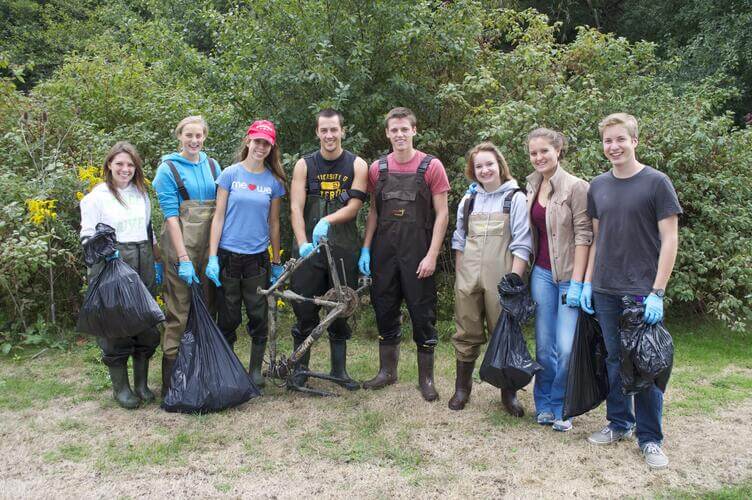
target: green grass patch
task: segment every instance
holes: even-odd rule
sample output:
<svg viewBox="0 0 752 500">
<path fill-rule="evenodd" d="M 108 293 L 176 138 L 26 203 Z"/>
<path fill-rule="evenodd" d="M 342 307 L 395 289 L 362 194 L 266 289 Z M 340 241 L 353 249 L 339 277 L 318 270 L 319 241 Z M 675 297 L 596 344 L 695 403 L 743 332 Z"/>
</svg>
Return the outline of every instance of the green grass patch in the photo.
<svg viewBox="0 0 752 500">
<path fill-rule="evenodd" d="M 15 375 L 0 378 L 0 409 L 19 410 L 29 408 L 56 398 L 71 396 L 76 393 L 76 384 L 65 382 L 50 378 L 40 378 L 21 375 Z"/>
<path fill-rule="evenodd" d="M 687 500 L 739 500 L 752 498 L 752 479 L 735 485 L 725 486 L 719 489 L 706 491 L 690 490 L 674 490 L 656 497 L 660 499 Z"/>
<path fill-rule="evenodd" d="M 83 461 L 91 455 L 91 451 L 88 446 L 79 444 L 67 444 L 61 446 L 55 450 L 46 452 L 42 454 L 42 458 L 47 462 L 60 462 L 64 461 L 79 462 Z"/>
<path fill-rule="evenodd" d="M 98 468 L 105 470 L 115 468 L 131 468 L 145 466 L 163 465 L 167 464 L 174 465 L 186 465 L 186 455 L 191 452 L 196 451 L 200 448 L 203 441 L 203 434 L 198 432 L 192 433 L 180 432 L 166 440 L 145 442 L 136 440 L 123 443 L 115 440 L 110 440 L 104 449 L 97 463 Z"/>
<path fill-rule="evenodd" d="M 667 407 L 667 411 L 686 415 L 699 413 L 712 415 L 719 409 L 746 399 L 752 394 L 752 353 L 752 335 L 748 332 L 735 332 L 714 321 L 697 322 L 690 319 L 684 319 L 679 321 L 669 323 L 668 328 L 674 337 L 675 349 L 674 367 L 668 390 L 674 388 L 679 389 L 680 396 Z"/>
<path fill-rule="evenodd" d="M 396 467 L 403 475 L 415 472 L 424 459 L 421 451 L 410 443 L 410 433 L 403 429 L 394 434 L 387 434 L 390 426 L 386 426 L 386 417 L 379 411 L 361 411 L 345 422 L 337 421 L 324 421 L 319 424 L 317 429 L 304 434 L 298 445 L 299 449 L 303 454 L 326 458 L 339 463 L 371 463 Z"/>
</svg>

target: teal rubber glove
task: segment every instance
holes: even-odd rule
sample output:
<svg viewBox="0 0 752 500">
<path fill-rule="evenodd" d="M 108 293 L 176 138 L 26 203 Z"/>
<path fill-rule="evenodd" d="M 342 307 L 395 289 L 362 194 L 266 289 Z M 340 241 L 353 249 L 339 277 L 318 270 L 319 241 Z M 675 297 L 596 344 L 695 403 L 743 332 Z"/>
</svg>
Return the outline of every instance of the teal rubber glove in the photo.
<svg viewBox="0 0 752 500">
<path fill-rule="evenodd" d="M 310 254 L 313 250 L 314 249 L 314 245 L 310 242 L 306 242 L 303 246 L 300 247 L 299 252 L 301 258 L 305 257 Z"/>
<path fill-rule="evenodd" d="M 164 267 L 162 263 L 160 262 L 155 262 L 154 264 L 155 276 L 155 281 L 156 285 L 161 285 L 163 281 L 164 271 Z"/>
<path fill-rule="evenodd" d="M 280 264 L 271 263 L 271 269 L 270 284 L 275 284 L 284 271 L 284 266 Z"/>
<path fill-rule="evenodd" d="M 220 271 L 219 260 L 217 255 L 209 257 L 207 265 L 205 271 L 206 276 L 213 282 L 216 287 L 222 287 L 219 277 Z"/>
<path fill-rule="evenodd" d="M 649 324 L 653 325 L 659 322 L 663 319 L 664 312 L 663 307 L 663 299 L 652 292 L 644 301 L 645 310 L 644 313 L 644 321 Z"/>
<path fill-rule="evenodd" d="M 115 252 L 105 257 L 106 262 L 111 262 L 109 261 L 115 260 L 120 258 L 120 255 L 119 250 L 115 250 Z"/>
<path fill-rule="evenodd" d="M 582 310 L 591 315 L 595 313 L 592 303 L 592 287 L 591 283 L 587 282 L 583 284 L 582 290 L 580 296 L 580 306 Z"/>
<path fill-rule="evenodd" d="M 566 296 L 566 303 L 569 307 L 576 308 L 580 307 L 580 297 L 582 293 L 583 287 L 583 283 L 574 280 L 570 280 L 570 285 L 567 291 Z"/>
<path fill-rule="evenodd" d="M 197 276 L 193 265 L 191 261 L 180 261 L 178 267 L 178 275 L 189 287 L 194 283 L 199 283 L 198 275 Z"/>
<path fill-rule="evenodd" d="M 370 265 L 370 249 L 367 247 L 363 247 L 361 250 L 358 262 L 358 266 L 359 270 L 363 275 L 367 276 L 371 276 Z"/>
<path fill-rule="evenodd" d="M 472 194 L 477 193 L 477 184 L 476 182 L 472 182 L 468 187 L 465 194 L 467 195 L 471 195 Z"/>
<path fill-rule="evenodd" d="M 327 236 L 330 226 L 329 221 L 325 219 L 321 219 L 315 226 L 312 234 L 313 246 L 318 246 L 320 239 Z"/>
</svg>

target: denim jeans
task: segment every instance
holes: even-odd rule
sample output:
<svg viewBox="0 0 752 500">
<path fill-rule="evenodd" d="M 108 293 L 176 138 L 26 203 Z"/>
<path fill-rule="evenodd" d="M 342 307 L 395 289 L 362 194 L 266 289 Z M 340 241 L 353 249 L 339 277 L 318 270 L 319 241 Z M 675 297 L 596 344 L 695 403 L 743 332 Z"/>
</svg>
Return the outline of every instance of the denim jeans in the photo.
<svg viewBox="0 0 752 500">
<path fill-rule="evenodd" d="M 619 322 L 622 311 L 621 296 L 593 292 L 593 306 L 603 334 L 607 351 L 607 367 L 610 389 L 607 398 L 607 417 L 610 427 L 616 431 L 622 431 L 633 428 L 636 423 L 636 434 L 640 448 L 651 441 L 661 445 L 663 440 L 662 423 L 663 392 L 655 385 L 633 396 L 625 396 L 622 390 L 621 367 L 621 346 L 619 328 Z"/>
<path fill-rule="evenodd" d="M 551 271 L 535 265 L 531 277 L 531 295 L 536 304 L 535 330 L 536 338 L 536 359 L 545 368 L 535 376 L 534 393 L 536 413 L 551 412 L 557 420 L 562 420 L 563 404 L 566 387 L 569 361 L 578 317 L 579 309 L 562 304 L 562 299 L 569 287 L 569 281 L 554 283 Z"/>
</svg>

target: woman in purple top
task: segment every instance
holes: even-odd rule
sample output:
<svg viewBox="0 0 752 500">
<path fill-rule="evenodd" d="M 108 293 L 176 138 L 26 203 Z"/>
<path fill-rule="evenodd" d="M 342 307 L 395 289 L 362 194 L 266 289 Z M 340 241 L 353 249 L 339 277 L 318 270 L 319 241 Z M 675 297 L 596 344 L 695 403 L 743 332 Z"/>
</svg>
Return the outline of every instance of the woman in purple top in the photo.
<svg viewBox="0 0 752 500">
<path fill-rule="evenodd" d="M 562 432 L 570 430 L 572 426 L 571 419 L 563 420 L 563 403 L 567 377 L 567 371 L 579 310 L 579 301 L 592 238 L 592 222 L 586 211 L 588 183 L 566 172 L 559 163 L 566 149 L 566 139 L 561 133 L 541 127 L 528 134 L 527 147 L 534 171 L 527 179 L 528 212 L 534 239 L 534 264 L 531 276 L 531 293 L 536 305 L 536 358 L 544 369 L 535 376 L 534 397 L 538 424 L 553 425 L 553 429 Z"/>
</svg>

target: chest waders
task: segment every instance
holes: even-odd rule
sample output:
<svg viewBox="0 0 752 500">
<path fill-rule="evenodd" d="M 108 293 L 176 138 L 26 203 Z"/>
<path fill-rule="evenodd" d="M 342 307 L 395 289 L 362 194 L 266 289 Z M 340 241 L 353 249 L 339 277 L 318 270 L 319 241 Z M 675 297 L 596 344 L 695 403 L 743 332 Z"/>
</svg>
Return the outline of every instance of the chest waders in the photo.
<svg viewBox="0 0 752 500">
<path fill-rule="evenodd" d="M 455 293 L 455 311 L 456 333 L 452 336 L 457 362 L 457 371 L 455 385 L 455 393 L 449 403 L 451 409 L 459 410 L 463 408 L 469 399 L 472 385 L 472 372 L 480 351 L 480 347 L 487 342 L 486 328 L 488 333 L 492 332 L 498 320 L 501 310 L 497 286 L 503 276 L 512 270 L 513 256 L 509 248 L 512 239 L 510 217 L 512 198 L 518 190 L 512 190 L 503 197 L 502 212 L 482 213 L 472 213 L 473 198 L 467 200 L 466 204 L 465 223 L 466 241 L 460 264 L 456 270 Z"/>
<path fill-rule="evenodd" d="M 438 341 L 435 325 L 437 297 L 434 275 L 419 280 L 416 273 L 419 264 L 426 255 L 430 247 L 435 217 L 432 194 L 425 180 L 425 173 L 434 157 L 427 155 L 420 163 L 415 173 L 389 173 L 386 157 L 379 160 L 379 176 L 373 198 L 378 216 L 377 225 L 372 244 L 372 277 L 371 300 L 375 313 L 379 336 L 380 369 L 376 377 L 363 384 L 367 388 L 379 388 L 396 382 L 401 334 L 401 301 L 406 302 L 412 324 L 413 337 L 418 349 L 419 380 L 423 397 L 428 401 L 437 399 L 438 395 L 433 387 L 433 350 Z"/>
<path fill-rule="evenodd" d="M 119 405 L 125 408 L 137 408 L 141 400 L 147 403 L 154 400 L 155 396 L 147 385 L 149 361 L 159 343 L 160 334 L 155 326 L 129 337 L 117 338 L 96 337 L 96 341 L 102 352 L 102 361 L 108 368 L 113 386 L 114 398 Z M 135 270 L 149 291 L 155 296 L 155 281 L 154 258 L 151 240 L 139 242 L 117 243 L 116 247 L 120 254 L 121 259 Z M 100 272 L 106 263 L 98 262 L 86 271 L 89 284 Z M 127 371 L 127 363 L 130 356 L 133 357 L 134 388 L 131 392 Z"/>
<path fill-rule="evenodd" d="M 185 330 L 191 302 L 191 288 L 178 276 L 177 267 L 180 260 L 164 224 L 161 236 L 161 247 L 165 262 L 164 271 L 164 297 L 166 322 L 162 340 L 163 360 L 162 366 L 163 394 L 166 392 L 182 336 Z M 201 283 L 209 308 L 213 313 L 213 302 L 214 290 L 209 285 L 209 280 L 204 273 L 208 259 L 210 229 L 216 205 L 215 200 L 191 200 L 184 183 L 173 163 L 167 161 L 177 185 L 179 193 L 183 200 L 180 205 L 178 219 L 187 255 L 192 263 Z M 218 175 L 216 163 L 212 159 L 209 160 L 214 180 Z"/>
<path fill-rule="evenodd" d="M 320 220 L 344 207 L 350 199 L 356 156 L 347 150 L 334 162 L 326 162 L 319 151 L 305 157 L 307 171 L 306 188 L 306 202 L 304 208 L 304 218 L 307 240 L 312 242 L 312 231 Z M 358 273 L 357 260 L 362 242 L 358 232 L 356 218 L 345 223 L 331 225 L 327 237 L 340 281 L 354 290 L 358 288 Z M 325 254 L 321 252 L 307 260 L 291 278 L 291 287 L 294 292 L 306 297 L 323 296 L 333 285 Z M 349 390 L 357 390 L 361 386 L 346 373 L 346 342 L 351 336 L 351 329 L 346 318 L 337 318 L 328 328 L 330 344 L 331 364 L 330 376 L 340 379 L 332 381 Z M 292 329 L 294 348 L 298 347 L 319 323 L 319 306 L 306 302 L 293 302 L 293 308 L 297 320 Z M 310 351 L 306 351 L 300 362 L 300 367 L 307 367 L 310 359 Z M 297 242 L 293 243 L 293 256 L 300 257 Z M 306 377 L 300 376 L 294 382 L 299 386 L 304 385 Z"/>
</svg>

